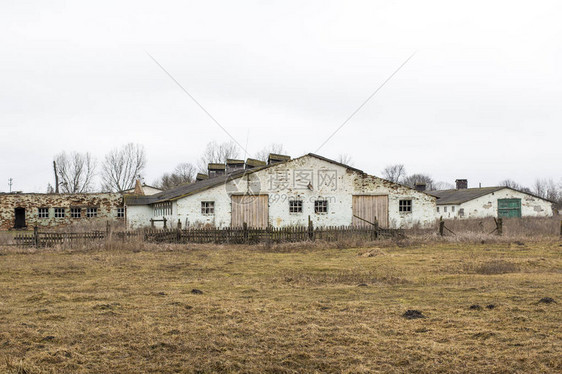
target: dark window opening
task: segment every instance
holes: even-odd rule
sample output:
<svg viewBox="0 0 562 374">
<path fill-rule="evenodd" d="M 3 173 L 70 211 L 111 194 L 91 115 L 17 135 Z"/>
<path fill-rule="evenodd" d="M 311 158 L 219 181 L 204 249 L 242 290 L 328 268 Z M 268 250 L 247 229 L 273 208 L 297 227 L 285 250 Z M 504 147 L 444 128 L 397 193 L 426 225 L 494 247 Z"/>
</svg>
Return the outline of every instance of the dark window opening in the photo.
<svg viewBox="0 0 562 374">
<path fill-rule="evenodd" d="M 320 214 L 327 213 L 328 211 L 328 201 L 326 200 L 316 200 L 314 203 L 314 210 L 316 214 Z"/>
<path fill-rule="evenodd" d="M 201 213 L 204 215 L 210 215 L 214 214 L 214 201 L 204 201 L 202 202 L 201 203 Z"/>
<path fill-rule="evenodd" d="M 38 218 L 48 218 L 49 216 L 49 209 L 47 208 L 38 208 Z"/>
<path fill-rule="evenodd" d="M 87 208 L 87 212 L 86 214 L 88 218 L 93 218 L 97 217 L 98 212 L 98 208 L 96 207 L 89 207 Z"/>
<path fill-rule="evenodd" d="M 70 212 L 72 218 L 81 218 L 81 208 L 79 208 L 71 207 Z"/>
<path fill-rule="evenodd" d="M 303 204 L 302 200 L 290 200 L 289 203 L 289 212 L 292 213 L 302 213 L 303 211 Z"/>
<path fill-rule="evenodd" d="M 54 217 L 57 218 L 64 218 L 65 216 L 65 208 L 54 208 Z"/>
<path fill-rule="evenodd" d="M 412 200 L 399 200 L 399 212 L 412 212 Z"/>
</svg>

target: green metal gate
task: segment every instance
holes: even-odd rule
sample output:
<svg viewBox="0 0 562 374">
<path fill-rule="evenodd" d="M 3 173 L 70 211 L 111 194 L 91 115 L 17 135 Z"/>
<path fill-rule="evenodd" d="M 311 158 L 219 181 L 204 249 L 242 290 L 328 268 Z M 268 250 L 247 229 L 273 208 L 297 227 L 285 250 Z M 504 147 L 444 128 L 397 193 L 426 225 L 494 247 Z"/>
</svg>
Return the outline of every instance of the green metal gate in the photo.
<svg viewBox="0 0 562 374">
<path fill-rule="evenodd" d="M 521 217 L 521 199 L 498 199 L 498 217 L 505 218 L 517 217 Z"/>
</svg>

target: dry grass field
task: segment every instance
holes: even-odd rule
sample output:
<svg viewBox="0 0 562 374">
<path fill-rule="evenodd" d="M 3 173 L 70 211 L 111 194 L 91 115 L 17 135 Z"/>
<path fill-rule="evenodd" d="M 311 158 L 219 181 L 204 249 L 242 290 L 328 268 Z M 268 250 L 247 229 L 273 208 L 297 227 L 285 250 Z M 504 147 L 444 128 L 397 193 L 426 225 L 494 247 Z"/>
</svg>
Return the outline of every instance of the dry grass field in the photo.
<svg viewBox="0 0 562 374">
<path fill-rule="evenodd" d="M 316 372 L 455 373 L 562 372 L 562 246 L 555 238 L 546 241 L 465 243 L 451 242 L 393 244 L 378 243 L 360 248 L 321 248 L 305 244 L 266 247 L 140 244 L 134 247 L 81 250 L 0 250 L 0 373 L 170 373 L 255 372 L 290 373 Z M 402 316 L 409 309 L 419 310 L 426 318 L 408 319 Z M 538 302 L 548 296 L 555 302 Z"/>
</svg>

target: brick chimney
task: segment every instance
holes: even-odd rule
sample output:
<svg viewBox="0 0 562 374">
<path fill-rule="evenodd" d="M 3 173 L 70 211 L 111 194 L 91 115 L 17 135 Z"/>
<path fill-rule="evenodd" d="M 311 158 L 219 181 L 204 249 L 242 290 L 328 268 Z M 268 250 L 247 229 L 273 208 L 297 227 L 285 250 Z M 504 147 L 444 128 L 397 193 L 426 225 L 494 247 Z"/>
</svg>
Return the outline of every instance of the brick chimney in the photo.
<svg viewBox="0 0 562 374">
<path fill-rule="evenodd" d="M 458 190 L 463 189 L 467 189 L 468 187 L 468 183 L 467 179 L 458 179 L 454 182 L 456 182 L 456 189 Z"/>
<path fill-rule="evenodd" d="M 416 191 L 423 192 L 426 190 L 426 183 L 422 182 L 416 182 L 414 186 L 414 188 Z"/>
</svg>

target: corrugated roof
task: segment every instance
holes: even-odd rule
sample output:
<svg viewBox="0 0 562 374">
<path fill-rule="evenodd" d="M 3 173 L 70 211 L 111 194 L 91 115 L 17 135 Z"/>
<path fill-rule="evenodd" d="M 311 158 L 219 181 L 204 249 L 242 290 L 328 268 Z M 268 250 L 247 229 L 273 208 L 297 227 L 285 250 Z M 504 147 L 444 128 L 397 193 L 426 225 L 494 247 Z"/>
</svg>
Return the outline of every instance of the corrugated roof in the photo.
<svg viewBox="0 0 562 374">
<path fill-rule="evenodd" d="M 489 187 L 477 188 L 457 189 L 447 190 L 431 191 L 427 191 L 427 193 L 438 198 L 437 203 L 438 205 L 443 204 L 460 204 L 477 198 L 500 190 L 506 188 L 501 186 L 499 187 Z"/>
</svg>

